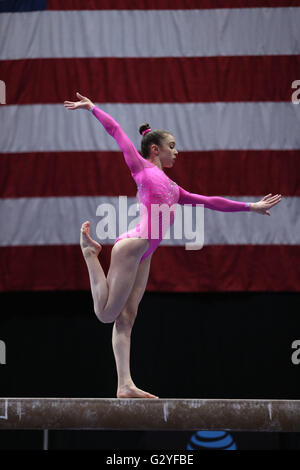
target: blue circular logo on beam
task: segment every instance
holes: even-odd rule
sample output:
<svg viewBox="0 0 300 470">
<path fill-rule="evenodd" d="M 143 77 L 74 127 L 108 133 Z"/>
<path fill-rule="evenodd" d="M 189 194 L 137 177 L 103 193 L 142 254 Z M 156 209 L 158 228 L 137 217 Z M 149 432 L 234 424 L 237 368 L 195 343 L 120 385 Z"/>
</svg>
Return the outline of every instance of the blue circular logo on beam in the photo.
<svg viewBox="0 0 300 470">
<path fill-rule="evenodd" d="M 236 444 L 233 439 L 232 435 L 225 431 L 199 431 L 192 435 L 189 442 L 187 446 L 187 450 L 237 450 Z"/>
</svg>

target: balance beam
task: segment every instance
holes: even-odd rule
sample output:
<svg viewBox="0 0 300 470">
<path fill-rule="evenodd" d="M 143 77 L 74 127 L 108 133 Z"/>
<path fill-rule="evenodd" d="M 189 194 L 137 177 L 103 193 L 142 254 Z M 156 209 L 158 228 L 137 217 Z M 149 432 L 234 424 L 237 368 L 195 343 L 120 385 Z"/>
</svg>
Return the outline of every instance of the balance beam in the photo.
<svg viewBox="0 0 300 470">
<path fill-rule="evenodd" d="M 251 431 L 286 432 L 300 432 L 300 400 L 225 399 L 116 399 L 82 398 L 0 398 L 0 429 L 15 429 L 100 430 L 167 430 L 182 431 L 205 430 Z"/>
</svg>

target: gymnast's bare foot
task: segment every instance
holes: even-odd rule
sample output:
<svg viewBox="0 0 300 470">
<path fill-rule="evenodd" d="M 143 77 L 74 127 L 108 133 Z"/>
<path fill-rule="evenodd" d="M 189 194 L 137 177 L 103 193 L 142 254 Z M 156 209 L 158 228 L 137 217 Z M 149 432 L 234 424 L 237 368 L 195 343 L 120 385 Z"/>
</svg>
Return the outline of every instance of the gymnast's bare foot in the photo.
<svg viewBox="0 0 300 470">
<path fill-rule="evenodd" d="M 117 393 L 117 398 L 152 398 L 156 399 L 160 398 L 149 393 L 137 388 L 134 384 L 131 385 L 125 385 L 121 387 L 118 388 Z"/>
<path fill-rule="evenodd" d="M 84 258 L 91 256 L 98 256 L 101 250 L 102 250 L 102 246 L 91 238 L 90 235 L 90 223 L 91 222 L 87 221 L 82 224 L 80 238 L 80 243 Z"/>
</svg>

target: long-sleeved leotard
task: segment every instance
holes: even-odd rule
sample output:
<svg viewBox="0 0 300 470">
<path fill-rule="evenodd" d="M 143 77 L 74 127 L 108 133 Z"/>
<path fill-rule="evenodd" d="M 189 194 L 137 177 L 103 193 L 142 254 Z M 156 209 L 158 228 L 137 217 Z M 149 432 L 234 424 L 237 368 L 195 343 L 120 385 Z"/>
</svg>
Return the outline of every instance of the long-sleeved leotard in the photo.
<svg viewBox="0 0 300 470">
<path fill-rule="evenodd" d="M 111 116 L 94 105 L 90 110 L 100 122 L 108 133 L 115 139 L 123 153 L 126 163 L 130 170 L 131 174 L 137 185 L 138 191 L 137 197 L 140 203 L 140 221 L 135 228 L 122 234 L 116 239 L 115 244 L 120 240 L 126 238 L 146 238 L 149 242 L 149 248 L 141 258 L 141 261 L 149 256 L 159 245 L 169 227 L 174 223 L 176 207 L 176 204 L 191 204 L 195 206 L 197 204 L 203 204 L 205 208 L 214 210 L 227 212 L 244 211 L 250 211 L 250 203 L 229 200 L 221 197 L 210 197 L 189 193 L 172 181 L 163 171 L 146 159 L 141 156 L 133 144 L 117 122 Z M 163 204 L 165 204 L 164 208 L 169 208 L 169 226 L 165 224 L 166 217 L 162 223 L 163 216 L 159 208 Z"/>
</svg>

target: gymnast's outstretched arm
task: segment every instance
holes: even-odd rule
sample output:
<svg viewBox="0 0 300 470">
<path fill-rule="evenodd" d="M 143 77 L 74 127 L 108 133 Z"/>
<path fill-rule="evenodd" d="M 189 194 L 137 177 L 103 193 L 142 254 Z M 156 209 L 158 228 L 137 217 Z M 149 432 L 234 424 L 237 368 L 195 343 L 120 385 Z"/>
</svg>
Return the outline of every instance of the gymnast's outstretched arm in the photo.
<svg viewBox="0 0 300 470">
<path fill-rule="evenodd" d="M 119 124 L 108 114 L 94 105 L 88 98 L 81 95 L 77 92 L 77 97 L 81 100 L 76 102 L 65 101 L 64 106 L 68 109 L 80 109 L 78 108 L 86 109 L 92 112 L 93 114 L 103 126 L 108 133 L 115 139 L 123 153 L 126 162 L 132 174 L 133 175 L 137 173 L 147 166 L 147 162 L 139 153 L 136 149 L 133 143 L 132 143 Z"/>
<path fill-rule="evenodd" d="M 197 204 L 203 204 L 205 208 L 208 208 L 214 210 L 226 212 L 249 211 L 257 212 L 257 213 L 265 215 L 270 215 L 269 209 L 280 202 L 281 198 L 281 195 L 272 196 L 272 194 L 269 194 L 259 201 L 254 203 L 248 203 L 237 201 L 230 200 L 222 197 L 214 196 L 210 197 L 191 193 L 188 192 L 179 186 L 179 197 L 178 204 L 190 204 L 194 206 Z"/>
<path fill-rule="evenodd" d="M 135 174 L 142 170 L 146 165 L 146 160 L 139 154 L 134 145 L 131 141 L 118 123 L 108 114 L 94 105 L 91 110 L 94 115 L 101 123 L 108 133 L 115 139 L 118 144 L 124 155 L 125 160 L 132 174 Z"/>
</svg>

